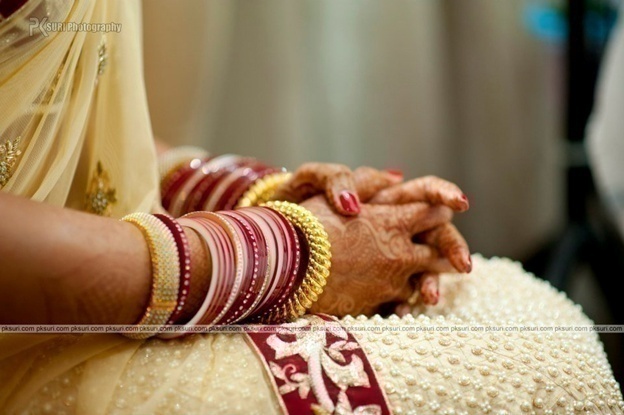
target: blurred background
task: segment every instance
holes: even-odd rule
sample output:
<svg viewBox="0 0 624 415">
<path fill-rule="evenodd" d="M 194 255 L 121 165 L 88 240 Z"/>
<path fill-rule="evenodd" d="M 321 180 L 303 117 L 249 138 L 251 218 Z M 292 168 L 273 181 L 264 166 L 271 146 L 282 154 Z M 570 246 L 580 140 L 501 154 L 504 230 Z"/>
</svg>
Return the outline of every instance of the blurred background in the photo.
<svg viewBox="0 0 624 415">
<path fill-rule="evenodd" d="M 586 126 L 592 110 L 595 84 L 620 4 L 618 0 L 396 0 L 392 1 L 370 0 L 186 0 L 182 2 L 144 0 L 145 67 L 148 95 L 155 135 L 171 143 L 200 145 L 214 153 L 240 153 L 293 169 L 305 161 L 339 162 L 354 167 L 362 165 L 403 170 L 407 178 L 433 174 L 458 183 L 471 200 L 471 210 L 456 220 L 474 251 L 489 256 L 506 256 L 522 261 L 527 268 L 569 294 L 597 324 L 624 324 L 622 292 L 624 273 L 621 235 L 595 189 L 593 176 L 584 145 Z M 618 381 L 624 380 L 624 334 L 602 335 Z"/>
</svg>

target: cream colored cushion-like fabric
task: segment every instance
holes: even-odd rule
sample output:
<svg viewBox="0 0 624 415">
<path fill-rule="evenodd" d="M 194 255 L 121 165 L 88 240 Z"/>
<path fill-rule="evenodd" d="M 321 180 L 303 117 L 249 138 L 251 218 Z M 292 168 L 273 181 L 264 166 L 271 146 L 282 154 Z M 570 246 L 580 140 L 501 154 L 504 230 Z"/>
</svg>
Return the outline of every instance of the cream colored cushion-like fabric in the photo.
<svg viewBox="0 0 624 415">
<path fill-rule="evenodd" d="M 596 333 L 510 331 L 491 333 L 437 331 L 444 327 L 469 323 L 520 327 L 533 325 L 576 326 L 591 324 L 578 307 L 546 283 L 524 272 L 518 264 L 505 259 L 487 260 L 476 256 L 471 276 L 445 275 L 442 279 L 442 301 L 437 307 L 413 310 L 413 316 L 382 318 L 343 318 L 344 326 L 365 326 L 375 330 L 354 332 L 375 368 L 395 414 L 579 414 L 623 414 L 624 403 Z M 211 334 L 170 341 L 150 340 L 144 342 L 132 341 L 113 335 L 89 336 L 65 336 L 48 339 L 34 336 L 20 344 L 13 336 L 0 336 L 0 407 L 3 413 L 130 414 L 263 414 L 280 413 L 275 396 L 258 358 L 241 335 Z M 433 331 L 389 331 L 389 327 L 431 327 Z"/>
</svg>

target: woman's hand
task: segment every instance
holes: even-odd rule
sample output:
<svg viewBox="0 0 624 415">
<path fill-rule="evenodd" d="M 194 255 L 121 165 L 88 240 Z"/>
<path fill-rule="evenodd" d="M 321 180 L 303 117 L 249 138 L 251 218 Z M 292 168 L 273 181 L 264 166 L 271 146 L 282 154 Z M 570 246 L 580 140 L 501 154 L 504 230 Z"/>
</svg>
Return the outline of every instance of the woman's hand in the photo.
<svg viewBox="0 0 624 415">
<path fill-rule="evenodd" d="M 272 199 L 299 203 L 315 195 L 324 194 L 329 202 L 339 214 L 346 216 L 356 216 L 360 211 L 362 203 L 370 202 L 377 204 L 395 204 L 417 202 L 425 202 L 435 205 L 444 205 L 456 211 L 464 211 L 468 209 L 468 201 L 466 197 L 456 185 L 433 176 L 428 176 L 403 183 L 403 175 L 397 172 L 389 171 L 382 171 L 369 167 L 361 167 L 352 172 L 346 165 L 323 163 L 306 163 L 294 172 L 292 178 L 278 189 Z"/>
<path fill-rule="evenodd" d="M 292 177 L 278 189 L 272 199 L 299 203 L 318 194 L 324 194 L 329 202 L 338 213 L 345 216 L 354 216 L 360 213 L 361 202 L 369 199 L 381 190 L 402 182 L 403 176 L 366 167 L 361 168 L 351 171 L 349 167 L 340 164 L 320 163 L 305 163 L 293 173 Z"/>
<path fill-rule="evenodd" d="M 466 271 L 470 268 L 468 246 L 450 223 L 453 213 L 450 208 L 440 205 L 436 206 L 426 203 L 412 203 L 400 205 L 362 205 L 358 217 L 346 217 L 336 214 L 323 197 L 318 196 L 301 203 L 322 221 L 329 236 L 333 255 L 331 273 L 324 291 L 311 310 L 341 316 L 348 314 L 372 314 L 384 303 L 407 300 L 416 288 L 412 276 L 416 274 L 448 272 L 455 269 Z M 415 235 L 419 243 L 413 242 Z M 422 284 L 429 283 L 423 279 Z"/>
</svg>

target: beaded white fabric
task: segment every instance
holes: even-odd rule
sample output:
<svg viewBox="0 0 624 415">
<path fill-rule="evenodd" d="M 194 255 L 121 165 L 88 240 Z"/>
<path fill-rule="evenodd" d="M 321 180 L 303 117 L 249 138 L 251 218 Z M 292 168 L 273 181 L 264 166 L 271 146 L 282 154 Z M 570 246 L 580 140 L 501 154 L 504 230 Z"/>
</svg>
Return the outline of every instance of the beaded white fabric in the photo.
<svg viewBox="0 0 624 415">
<path fill-rule="evenodd" d="M 442 278 L 442 302 L 435 307 L 414 309 L 413 314 L 403 318 L 359 317 L 342 319 L 345 326 L 368 326 L 377 330 L 354 332 L 375 368 L 395 414 L 624 414 L 624 402 L 596 334 L 567 332 L 547 333 L 516 331 L 487 333 L 389 330 L 399 326 L 436 327 L 469 324 L 498 325 L 585 325 L 591 323 L 571 301 L 544 282 L 524 272 L 519 264 L 505 259 L 487 260 L 475 255 L 473 273 L 468 276 L 447 275 Z M 0 412 L 24 414 L 177 414 L 279 414 L 280 408 L 260 361 L 241 335 L 193 335 L 177 340 L 130 341 L 117 336 L 60 336 L 35 340 L 0 336 Z"/>
</svg>

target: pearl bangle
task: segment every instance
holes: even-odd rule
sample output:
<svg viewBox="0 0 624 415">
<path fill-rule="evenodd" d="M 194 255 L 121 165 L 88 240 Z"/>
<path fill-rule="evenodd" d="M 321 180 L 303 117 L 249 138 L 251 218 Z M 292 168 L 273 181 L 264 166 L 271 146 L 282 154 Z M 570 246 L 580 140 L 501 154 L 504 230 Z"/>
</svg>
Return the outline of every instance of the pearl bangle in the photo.
<svg viewBox="0 0 624 415">
<path fill-rule="evenodd" d="M 180 282 L 180 263 L 175 238 L 167 226 L 160 220 L 154 216 L 146 213 L 133 213 L 121 219 L 138 227 L 141 231 L 148 245 L 152 267 L 152 285 L 149 304 L 144 314 L 136 325 L 164 326 L 170 318 L 178 303 L 178 294 Z M 152 331 L 124 333 L 127 337 L 135 339 L 142 339 L 150 337 L 156 333 Z"/>
</svg>

